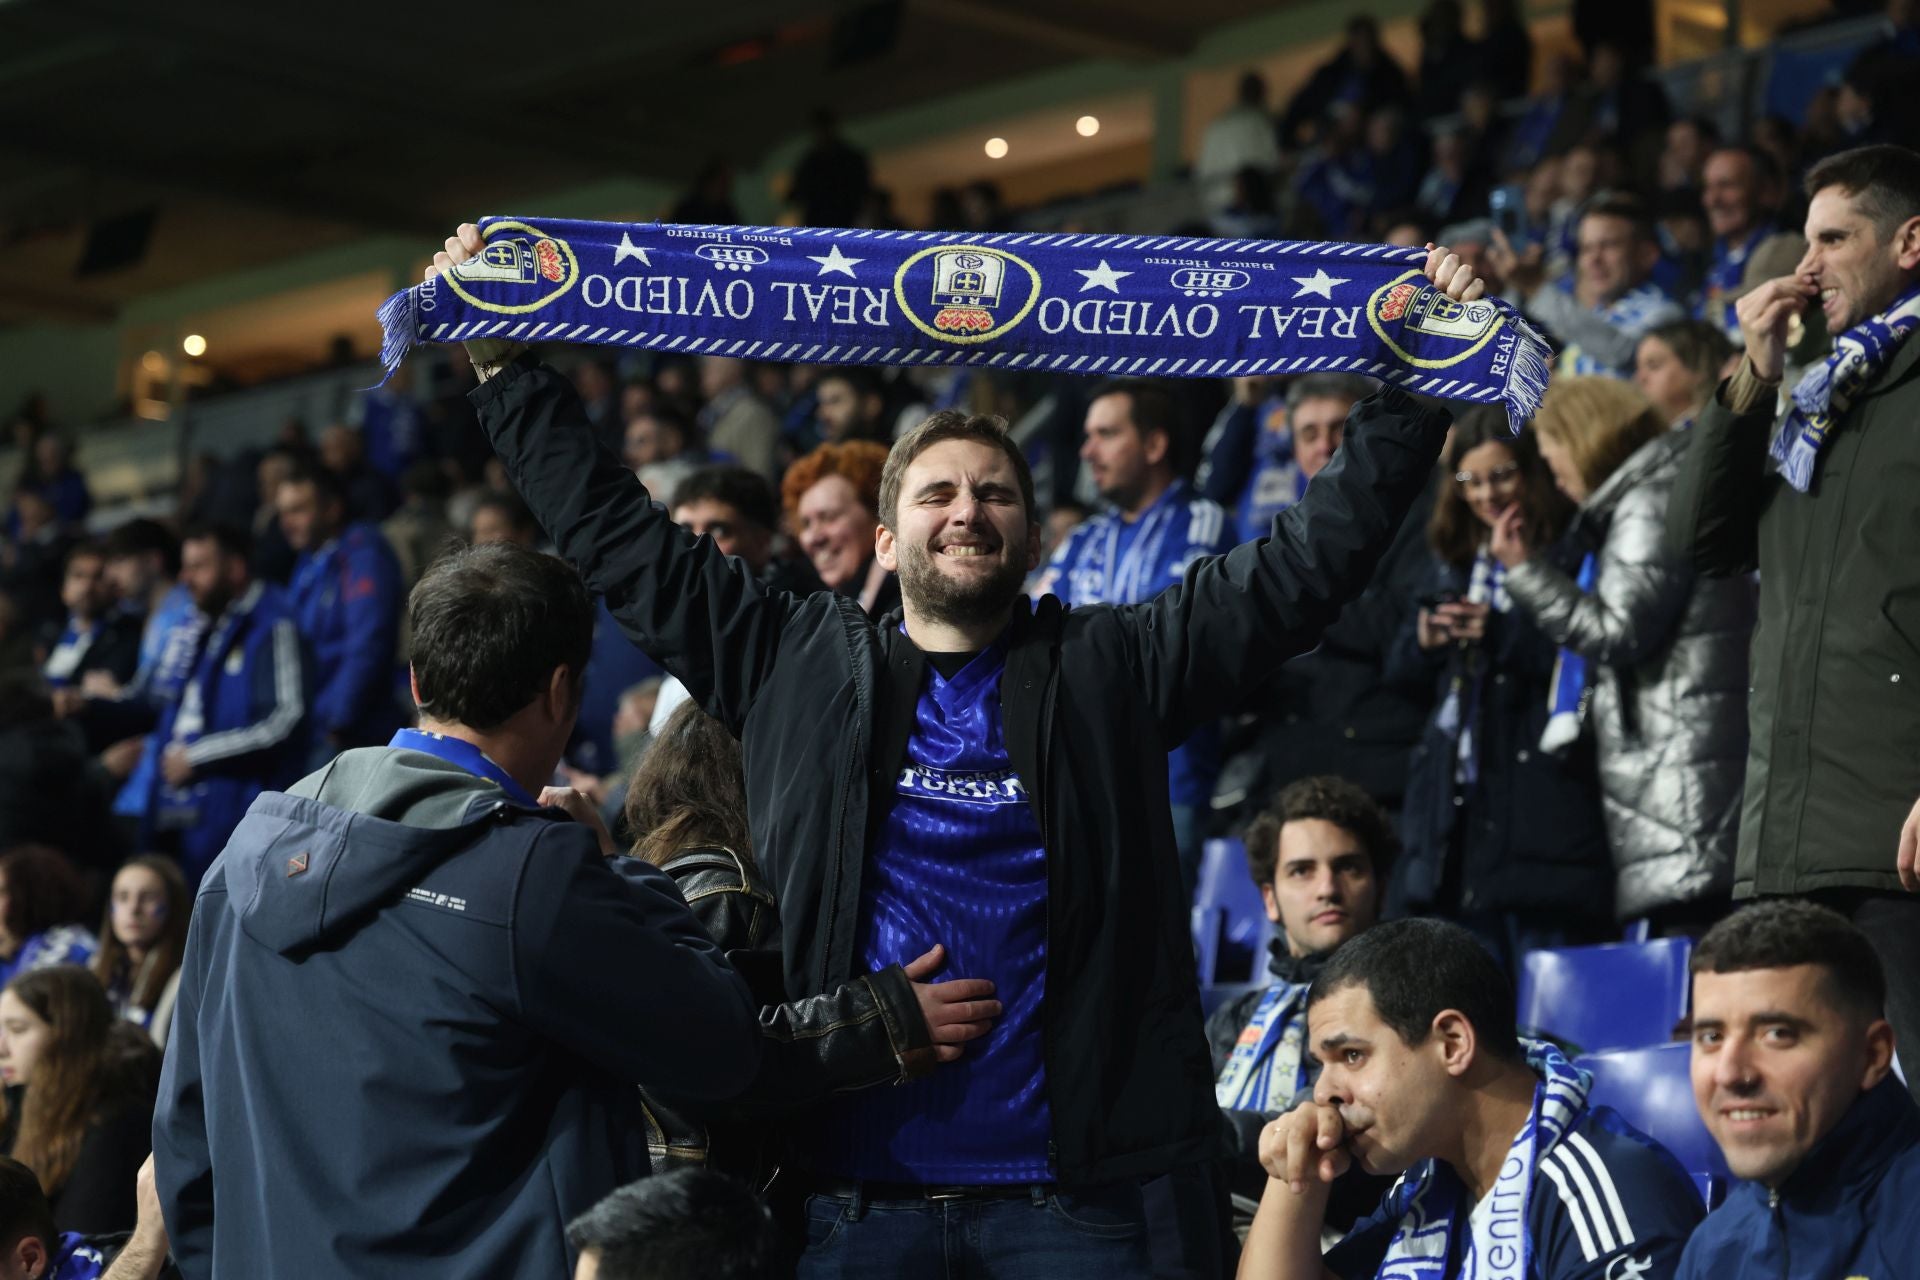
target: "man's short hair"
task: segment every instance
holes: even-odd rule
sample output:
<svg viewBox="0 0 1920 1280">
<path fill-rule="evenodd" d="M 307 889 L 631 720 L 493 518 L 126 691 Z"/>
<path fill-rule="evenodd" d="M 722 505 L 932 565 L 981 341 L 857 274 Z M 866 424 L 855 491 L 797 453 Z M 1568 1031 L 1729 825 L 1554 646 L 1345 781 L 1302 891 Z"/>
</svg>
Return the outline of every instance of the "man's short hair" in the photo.
<svg viewBox="0 0 1920 1280">
<path fill-rule="evenodd" d="M 1844 151 L 1816 163 L 1806 176 L 1804 190 L 1809 200 L 1828 187 L 1838 187 L 1874 224 L 1880 240 L 1885 241 L 1905 221 L 1920 214 L 1920 155 L 1908 148 L 1887 144 L 1874 144 Z"/>
<path fill-rule="evenodd" d="M 76 543 L 67 551 L 63 564 L 69 567 L 77 560 L 90 559 L 99 561 L 103 566 L 109 557 L 104 542 L 98 539 L 86 539 Z"/>
<path fill-rule="evenodd" d="M 686 1168 L 642 1179 L 615 1190 L 567 1227 L 568 1242 L 578 1251 L 595 1251 L 600 1280 L 773 1280 L 783 1274 L 782 1244 L 770 1213 L 748 1187 L 716 1171 L 704 1168 Z"/>
<path fill-rule="evenodd" d="M 817 378 L 816 385 L 835 380 L 845 382 L 858 400 L 872 394 L 885 398 L 887 387 L 881 377 L 870 369 L 860 366 L 832 366 L 822 371 Z"/>
<path fill-rule="evenodd" d="M 1627 221 L 1635 238 L 1644 243 L 1657 244 L 1657 234 L 1647 205 L 1636 196 L 1626 192 L 1604 191 L 1595 196 L 1585 204 L 1580 213 L 1581 220 L 1598 216 L 1618 218 Z"/>
<path fill-rule="evenodd" d="M 591 646 L 595 610 L 580 575 L 563 560 L 511 543 L 457 548 L 433 563 L 409 595 L 413 671 L 423 716 L 484 731 L 500 726 L 547 689 L 553 670 L 564 665 L 571 672 L 577 694 Z"/>
<path fill-rule="evenodd" d="M 1327 821 L 1353 836 L 1368 856 L 1374 877 L 1381 879 L 1398 851 L 1398 842 L 1391 822 L 1377 803 L 1361 787 L 1341 777 L 1323 776 L 1299 779 L 1281 788 L 1268 808 L 1255 817 L 1247 830 L 1245 840 L 1249 870 L 1256 885 L 1271 884 L 1277 873 L 1277 844 L 1282 829 L 1287 822 L 1317 819 Z"/>
<path fill-rule="evenodd" d="M 1358 403 L 1374 393 L 1378 385 L 1373 380 L 1360 375 L 1340 373 L 1313 373 L 1296 378 L 1287 385 L 1285 399 L 1289 412 L 1310 399 L 1336 398 Z"/>
<path fill-rule="evenodd" d="M 1828 907 L 1797 899 L 1770 899 L 1745 906 L 1714 925 L 1694 947 L 1688 964 L 1691 974 L 1720 974 L 1805 965 L 1819 966 L 1825 973 L 1833 1000 L 1868 1021 L 1884 1017 L 1887 987 L 1883 967 L 1867 936 L 1844 916 Z"/>
<path fill-rule="evenodd" d="M 530 534 L 539 532 L 537 519 L 531 509 L 517 493 L 503 490 L 490 490 L 475 503 L 473 515 L 477 516 L 481 510 L 496 510 L 513 530 L 522 534 Z"/>
<path fill-rule="evenodd" d="M 1368 990 L 1379 1017 L 1410 1047 L 1426 1042 L 1435 1019 L 1443 1010 L 1457 1010 L 1474 1026 L 1478 1044 L 1497 1060 L 1518 1061 L 1524 1057 L 1518 1038 L 1515 994 L 1508 977 L 1485 946 L 1461 926 L 1436 919 L 1418 918 L 1381 923 L 1339 946 L 1311 987 L 1310 1005 L 1352 985 Z"/>
<path fill-rule="evenodd" d="M 0 1155 L 0 1252 L 10 1253 L 21 1240 L 31 1237 L 41 1240 L 50 1252 L 59 1239 L 49 1202 L 34 1171 L 18 1160 Z"/>
<path fill-rule="evenodd" d="M 769 532 L 778 529 L 778 498 L 770 482 L 758 472 L 734 464 L 720 464 L 701 468 L 689 474 L 674 489 L 668 506 L 674 511 L 697 501 L 710 500 L 730 506 L 749 522 Z"/>
<path fill-rule="evenodd" d="M 1718 383 L 1721 370 L 1733 353 L 1734 348 L 1729 338 L 1718 326 L 1706 321 L 1688 318 L 1665 323 L 1647 330 L 1641 337 L 1656 339 L 1669 348 L 1680 363 L 1710 386 Z"/>
<path fill-rule="evenodd" d="M 1708 153 L 1708 159 L 1720 154 L 1735 154 L 1745 157 L 1752 166 L 1756 182 L 1763 186 L 1781 182 L 1783 175 L 1778 157 L 1772 152 L 1753 143 L 1727 141 L 1714 146 Z"/>
<path fill-rule="evenodd" d="M 1170 461 L 1181 453 L 1184 422 L 1179 403 L 1167 387 L 1152 380 L 1141 378 L 1120 378 L 1107 380 L 1095 386 L 1088 398 L 1088 402 L 1112 395 L 1127 395 L 1130 400 L 1129 418 L 1143 439 L 1152 431 L 1161 431 L 1168 436 Z"/>
<path fill-rule="evenodd" d="M 1040 520 L 1030 465 L 1019 446 L 1009 436 L 1005 419 L 995 415 L 972 415 L 956 410 L 941 410 L 898 438 L 889 452 L 882 471 L 877 515 L 882 526 L 897 530 L 897 508 L 905 470 L 922 453 L 937 444 L 953 440 L 975 441 L 1002 450 L 1013 466 L 1029 524 Z"/>
<path fill-rule="evenodd" d="M 140 517 L 126 521 L 113 529 L 104 538 L 108 559 L 128 559 L 148 554 L 159 555 L 167 577 L 177 576 L 179 566 L 179 544 L 165 526 L 150 518 Z"/>
<path fill-rule="evenodd" d="M 336 504 L 344 508 L 347 504 L 347 492 L 341 477 L 330 469 L 315 462 L 302 460 L 295 463 L 281 482 L 282 486 L 289 485 L 311 485 L 315 490 L 317 499 L 322 506 Z"/>
<path fill-rule="evenodd" d="M 226 522 L 208 521 L 189 524 L 183 532 L 181 542 L 183 548 L 186 543 L 205 540 L 214 542 L 218 551 L 224 555 L 237 557 L 244 561 L 250 561 L 252 553 L 252 540 L 249 532 Z"/>
</svg>

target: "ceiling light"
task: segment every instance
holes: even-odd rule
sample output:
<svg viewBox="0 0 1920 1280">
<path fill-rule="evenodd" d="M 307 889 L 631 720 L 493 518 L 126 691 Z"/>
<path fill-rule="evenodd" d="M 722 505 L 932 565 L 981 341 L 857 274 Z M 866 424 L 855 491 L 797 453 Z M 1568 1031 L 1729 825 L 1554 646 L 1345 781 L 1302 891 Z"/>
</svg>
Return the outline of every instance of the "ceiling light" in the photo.
<svg viewBox="0 0 1920 1280">
<path fill-rule="evenodd" d="M 1100 126 L 1099 120 L 1095 116 L 1087 115 L 1079 118 L 1076 122 L 1075 129 L 1081 137 L 1093 137 L 1098 133 Z"/>
<path fill-rule="evenodd" d="M 985 153 L 989 158 L 997 160 L 1005 157 L 1009 151 L 1009 145 L 1005 139 L 1000 137 L 994 137 L 987 140 L 984 147 Z"/>
<path fill-rule="evenodd" d="M 204 355 L 207 349 L 207 340 L 200 334 L 190 334 L 183 339 L 182 348 L 187 356 L 196 358 Z"/>
<path fill-rule="evenodd" d="M 141 366 L 147 373 L 156 374 L 163 373 L 167 365 L 164 356 L 158 351 L 150 350 L 144 354 L 141 360 Z"/>
</svg>

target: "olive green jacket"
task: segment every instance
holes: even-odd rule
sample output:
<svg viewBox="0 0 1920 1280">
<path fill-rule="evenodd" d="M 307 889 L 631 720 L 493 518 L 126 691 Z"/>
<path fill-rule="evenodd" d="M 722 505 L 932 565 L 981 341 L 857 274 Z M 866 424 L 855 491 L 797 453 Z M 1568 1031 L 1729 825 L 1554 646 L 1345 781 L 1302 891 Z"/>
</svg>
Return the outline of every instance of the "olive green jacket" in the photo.
<svg viewBox="0 0 1920 1280">
<path fill-rule="evenodd" d="M 1901 826 L 1920 792 L 1920 341 L 1907 341 L 1882 376 L 1842 414 L 1821 451 L 1809 494 L 1789 488 L 1768 460 L 1776 400 L 1770 392 L 1745 414 L 1727 407 L 1747 400 L 1748 366 L 1721 387 L 1695 424 L 1667 514 L 1672 549 L 1706 575 L 1760 574 L 1759 620 L 1753 643 L 1749 705 L 1750 743 L 1733 891 L 1736 899 L 1843 887 L 1899 891 L 1895 862 Z"/>
</svg>

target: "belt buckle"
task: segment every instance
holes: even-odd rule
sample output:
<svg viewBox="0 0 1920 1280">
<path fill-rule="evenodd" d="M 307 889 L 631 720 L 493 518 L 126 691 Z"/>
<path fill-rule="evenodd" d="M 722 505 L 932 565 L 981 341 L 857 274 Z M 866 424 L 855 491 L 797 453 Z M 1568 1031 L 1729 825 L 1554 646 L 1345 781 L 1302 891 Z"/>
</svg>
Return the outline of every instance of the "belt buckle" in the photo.
<svg viewBox="0 0 1920 1280">
<path fill-rule="evenodd" d="M 955 1201 L 967 1199 L 972 1194 L 969 1190 L 962 1188 L 950 1186 L 942 1188 L 929 1188 L 926 1193 L 926 1199 L 934 1202 Z"/>
</svg>

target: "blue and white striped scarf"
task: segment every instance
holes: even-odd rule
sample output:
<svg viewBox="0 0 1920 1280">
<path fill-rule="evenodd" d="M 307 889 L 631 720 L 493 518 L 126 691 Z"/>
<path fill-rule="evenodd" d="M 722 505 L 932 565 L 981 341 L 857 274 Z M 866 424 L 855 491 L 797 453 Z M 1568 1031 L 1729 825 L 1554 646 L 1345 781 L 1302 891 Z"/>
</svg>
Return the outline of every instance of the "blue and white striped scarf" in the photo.
<svg viewBox="0 0 1920 1280">
<path fill-rule="evenodd" d="M 1344 371 L 1365 374 L 1435 397 L 1504 404 L 1515 429 L 1532 415 L 1546 386 L 1549 348 L 1501 299 L 1453 302 L 1423 276 L 1424 251 L 1393 246 L 1119 234 L 957 233 L 737 226 L 598 223 L 539 218 L 488 218 L 479 224 L 489 243 L 483 253 L 447 273 L 396 294 L 381 308 L 384 365 L 391 372 L 415 343 L 492 339 L 571 342 L 762 360 L 905 366 L 979 365 L 1070 374 L 1217 377 Z"/>
<path fill-rule="evenodd" d="M 1251 1019 L 1242 1031 L 1216 1083 L 1216 1102 L 1221 1108 L 1267 1112 L 1284 1111 L 1306 1085 L 1306 1008 L 1310 984 L 1278 980 L 1264 992 Z"/>
<path fill-rule="evenodd" d="M 1469 1235 L 1467 1255 L 1456 1269 L 1448 1267 L 1456 1214 L 1473 1208 L 1459 1204 L 1464 1189 L 1456 1172 L 1435 1159 L 1409 1169 L 1388 1194 L 1386 1208 L 1401 1219 L 1377 1273 L 1378 1280 L 1440 1280 L 1452 1272 L 1463 1280 L 1529 1280 L 1531 1244 L 1526 1227 L 1533 1188 L 1540 1163 L 1584 1117 L 1592 1078 L 1545 1041 L 1523 1040 L 1529 1067 L 1539 1076 L 1532 1114 L 1516 1136 L 1491 1193 L 1493 1201 L 1485 1240 L 1477 1229 Z"/>
<path fill-rule="evenodd" d="M 1835 420 L 1848 408 L 1854 398 L 1881 374 L 1920 319 L 1920 284 L 1908 289 L 1884 312 L 1860 322 L 1835 339 L 1833 352 L 1822 362 L 1809 368 L 1796 385 L 1791 396 L 1793 404 L 1771 444 L 1771 455 L 1788 485 L 1803 493 L 1810 490 L 1815 461 Z"/>
<path fill-rule="evenodd" d="M 1549 696 L 1549 717 L 1542 734 L 1539 748 L 1553 754 L 1562 753 L 1579 739 L 1589 700 L 1589 663 L 1585 656 L 1570 648 L 1563 647 L 1558 650 Z M 1576 580 L 1582 594 L 1591 594 L 1597 575 L 1597 557 L 1589 552 L 1582 560 Z"/>
</svg>

